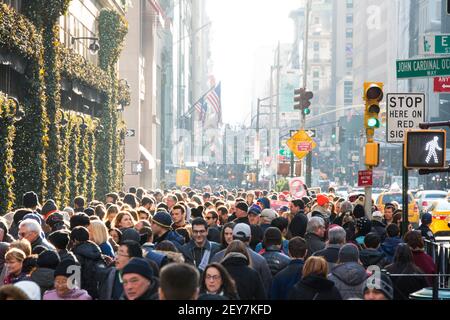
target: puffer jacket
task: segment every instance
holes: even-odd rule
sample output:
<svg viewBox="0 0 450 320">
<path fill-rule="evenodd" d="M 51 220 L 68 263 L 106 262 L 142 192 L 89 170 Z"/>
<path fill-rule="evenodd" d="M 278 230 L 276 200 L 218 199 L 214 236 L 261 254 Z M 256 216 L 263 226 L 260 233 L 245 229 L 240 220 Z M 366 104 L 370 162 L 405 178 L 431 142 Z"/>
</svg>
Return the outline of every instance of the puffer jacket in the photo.
<svg viewBox="0 0 450 320">
<path fill-rule="evenodd" d="M 372 265 L 377 265 L 381 268 L 385 267 L 388 264 L 385 253 L 376 249 L 368 248 L 370 249 L 365 249 L 360 251 L 360 260 L 364 267 L 365 268 L 366 268 Z"/>
<path fill-rule="evenodd" d="M 270 269 L 272 276 L 276 275 L 276 274 L 282 270 L 290 263 L 291 259 L 286 255 L 280 252 L 280 248 L 279 250 L 277 246 L 269 246 L 262 255 L 266 260 Z"/>
<path fill-rule="evenodd" d="M 307 276 L 302 278 L 290 291 L 288 295 L 288 300 L 342 300 L 341 296 L 333 281 L 326 279 L 325 277 L 314 274 L 311 274 Z"/>
<path fill-rule="evenodd" d="M 31 275 L 31 280 L 37 284 L 38 284 L 41 290 L 42 297 L 44 293 L 48 290 L 49 290 L 53 289 L 54 285 L 54 270 L 49 268 L 37 268 Z"/>
<path fill-rule="evenodd" d="M 366 280 L 368 276 L 364 267 L 359 264 L 355 262 L 346 262 L 348 263 L 341 264 L 334 267 L 328 277 L 328 279 L 334 282 L 342 298 L 342 299 L 346 300 L 352 298 L 358 298 L 363 299 L 363 289 L 366 284 Z"/>
</svg>

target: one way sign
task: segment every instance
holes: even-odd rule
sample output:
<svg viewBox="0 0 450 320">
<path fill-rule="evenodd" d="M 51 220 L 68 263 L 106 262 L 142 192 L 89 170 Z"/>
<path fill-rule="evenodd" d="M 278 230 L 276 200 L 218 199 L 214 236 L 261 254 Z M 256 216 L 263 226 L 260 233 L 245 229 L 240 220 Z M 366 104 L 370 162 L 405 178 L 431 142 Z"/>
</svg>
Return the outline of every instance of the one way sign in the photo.
<svg viewBox="0 0 450 320">
<path fill-rule="evenodd" d="M 439 92 L 450 92 L 450 77 L 436 77 L 438 78 L 434 78 L 434 92 L 438 93 Z"/>
<path fill-rule="evenodd" d="M 126 133 L 126 137 L 134 137 L 135 135 L 135 130 L 133 129 L 127 129 Z"/>
<path fill-rule="evenodd" d="M 306 131 L 306 132 L 311 138 L 315 138 L 316 136 L 316 129 L 308 129 L 304 131 Z"/>
</svg>

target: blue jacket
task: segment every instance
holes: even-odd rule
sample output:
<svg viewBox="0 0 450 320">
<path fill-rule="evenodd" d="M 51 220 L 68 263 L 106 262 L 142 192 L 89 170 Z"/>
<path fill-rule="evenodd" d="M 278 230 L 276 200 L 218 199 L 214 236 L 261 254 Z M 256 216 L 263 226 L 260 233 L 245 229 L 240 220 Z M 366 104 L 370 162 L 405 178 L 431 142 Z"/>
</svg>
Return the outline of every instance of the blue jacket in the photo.
<svg viewBox="0 0 450 320">
<path fill-rule="evenodd" d="M 116 257 L 115 256 L 113 249 L 109 242 L 105 242 L 99 245 L 99 246 L 101 250 L 102 254 L 104 254 L 112 258 Z"/>
<path fill-rule="evenodd" d="M 387 237 L 383 243 L 381 244 L 380 249 L 385 253 L 388 264 L 393 262 L 394 255 L 396 249 L 399 244 L 403 243 L 402 239 L 399 237 L 392 237 L 394 238 Z"/>
<path fill-rule="evenodd" d="M 167 262 L 167 257 L 163 254 L 156 252 L 154 252 L 154 244 L 149 243 L 145 243 L 145 244 L 141 246 L 142 250 L 145 252 L 144 257 L 155 262 L 158 266 L 160 268 L 166 264 Z"/>
<path fill-rule="evenodd" d="M 181 248 L 181 247 L 184 243 L 184 237 L 178 233 L 174 231 L 168 231 L 160 237 L 155 237 L 154 242 L 156 244 L 165 240 L 171 241 L 177 248 L 179 251 Z"/>
<path fill-rule="evenodd" d="M 283 241 L 282 239 L 282 252 L 287 255 L 289 254 L 288 252 L 288 248 L 289 240 L 284 239 Z M 258 253 L 260 253 L 263 248 L 262 246 L 262 242 L 258 243 L 254 251 Z"/>
<path fill-rule="evenodd" d="M 269 293 L 269 298 L 272 300 L 286 300 L 289 292 L 300 279 L 302 275 L 302 271 L 304 264 L 304 260 L 300 259 L 293 259 L 286 268 L 285 268 L 277 274 L 275 276 L 273 279 L 271 289 Z"/>
</svg>

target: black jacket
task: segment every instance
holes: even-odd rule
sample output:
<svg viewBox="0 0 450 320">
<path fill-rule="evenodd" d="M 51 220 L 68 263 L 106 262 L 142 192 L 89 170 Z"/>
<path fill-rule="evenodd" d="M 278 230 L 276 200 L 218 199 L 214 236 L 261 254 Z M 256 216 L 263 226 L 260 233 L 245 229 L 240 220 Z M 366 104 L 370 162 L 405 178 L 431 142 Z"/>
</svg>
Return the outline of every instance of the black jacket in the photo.
<svg viewBox="0 0 450 320">
<path fill-rule="evenodd" d="M 221 263 L 235 281 L 240 299 L 245 300 L 262 300 L 267 298 L 265 289 L 262 280 L 258 273 L 253 269 L 248 266 L 248 262 L 246 258 L 243 254 L 232 252 L 227 255 L 222 261 Z"/>
<path fill-rule="evenodd" d="M 221 232 L 220 228 L 217 226 L 213 226 L 215 227 L 209 227 L 208 229 L 208 233 L 207 238 L 208 240 L 213 242 L 220 243 L 221 241 L 221 235 L 220 237 Z"/>
<path fill-rule="evenodd" d="M 243 217 L 241 218 L 236 218 L 236 219 L 232 221 L 236 224 L 240 223 L 244 223 L 249 225 L 251 230 L 251 235 L 250 246 L 254 251 L 258 243 L 262 242 L 264 234 L 262 228 L 258 225 L 254 225 L 250 224 L 248 217 Z"/>
<path fill-rule="evenodd" d="M 295 214 L 290 223 L 288 229 L 292 236 L 292 237 L 299 236 L 303 238 L 305 236 L 308 220 L 307 216 L 302 212 L 298 212 L 300 213 Z"/>
<path fill-rule="evenodd" d="M 312 255 L 317 251 L 321 250 L 325 248 L 325 243 L 320 237 L 313 233 L 306 233 L 305 238 L 307 246 L 307 257 L 311 256 Z"/>
<path fill-rule="evenodd" d="M 262 255 L 266 260 L 271 271 L 272 276 L 276 275 L 279 272 L 287 266 L 291 260 L 289 257 L 279 251 L 281 250 L 276 247 L 277 246 L 269 246 Z"/>
<path fill-rule="evenodd" d="M 191 239 L 191 241 L 182 246 L 180 251 L 183 255 L 185 259 L 185 262 L 193 264 L 197 267 L 198 267 L 201 261 L 195 261 L 194 256 L 194 251 L 196 247 L 195 241 Z M 207 249 L 208 250 L 210 250 L 210 255 L 208 260 L 208 264 L 210 263 L 213 257 L 216 253 L 220 251 L 220 245 L 217 243 L 206 240 L 205 246 L 202 249 L 202 259 Z"/>
<path fill-rule="evenodd" d="M 328 263 L 329 269 L 330 271 L 336 264 L 338 260 L 339 251 L 341 247 L 341 245 L 335 244 L 329 244 L 324 249 L 317 251 L 312 255 L 315 256 L 323 256 Z"/>
<path fill-rule="evenodd" d="M 323 277 L 316 275 L 312 274 L 308 276 L 301 279 L 291 290 L 288 295 L 288 300 L 342 300 L 341 296 L 337 288 L 335 287 L 334 282 L 327 279 Z"/>
<path fill-rule="evenodd" d="M 364 249 L 360 251 L 360 260 L 364 267 L 365 268 L 366 268 L 372 265 L 377 265 L 381 268 L 385 267 L 388 263 L 386 256 L 381 250 L 373 249 Z"/>
<path fill-rule="evenodd" d="M 47 250 L 56 251 L 55 247 L 51 244 L 45 239 L 40 236 L 32 243 L 31 242 L 32 250 L 34 250 L 34 248 L 38 246 L 42 246 L 46 248 Z"/>
<path fill-rule="evenodd" d="M 41 297 L 44 295 L 45 291 L 53 289 L 54 285 L 54 272 L 55 270 L 47 268 L 37 268 L 31 275 L 31 277 L 30 277 L 32 281 L 38 284 L 41 290 Z"/>
<path fill-rule="evenodd" d="M 414 276 L 410 276 L 400 277 L 390 276 L 394 287 L 394 300 L 408 300 L 410 294 L 429 286 L 426 277 Z M 391 274 L 417 274 L 420 272 L 411 270 L 405 271 L 404 268 L 394 264 L 392 264 L 385 267 L 385 269 Z"/>
<path fill-rule="evenodd" d="M 375 220 L 371 220 L 371 226 L 372 224 L 371 232 L 377 233 L 380 238 L 380 243 L 384 242 L 384 241 L 386 237 L 386 225 L 383 223 L 379 221 Z"/>
<path fill-rule="evenodd" d="M 427 240 L 434 242 L 436 242 L 435 238 L 433 233 L 429 227 L 422 223 L 418 228 L 417 231 L 418 229 L 421 233 L 422 237 L 423 237 Z"/>
<path fill-rule="evenodd" d="M 146 292 L 135 300 L 159 300 L 158 291 L 159 286 L 159 282 L 158 278 L 154 277 L 152 277 L 150 286 Z M 128 300 L 126 296 L 125 291 L 119 300 Z"/>
<path fill-rule="evenodd" d="M 273 300 L 286 300 L 288 293 L 301 278 L 302 274 L 302 270 L 304 265 L 304 260 L 300 259 L 294 259 L 290 261 L 289 265 L 278 273 L 277 273 L 272 282 L 272 286 L 270 291 L 269 298 Z"/>
</svg>

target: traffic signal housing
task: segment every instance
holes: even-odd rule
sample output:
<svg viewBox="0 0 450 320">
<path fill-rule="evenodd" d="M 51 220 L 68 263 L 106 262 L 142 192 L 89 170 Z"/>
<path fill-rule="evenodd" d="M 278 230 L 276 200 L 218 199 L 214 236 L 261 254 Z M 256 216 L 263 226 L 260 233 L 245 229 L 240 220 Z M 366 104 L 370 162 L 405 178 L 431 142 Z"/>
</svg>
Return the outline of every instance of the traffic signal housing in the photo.
<svg viewBox="0 0 450 320">
<path fill-rule="evenodd" d="M 379 144 L 377 143 L 371 142 L 367 142 L 365 148 L 365 165 L 370 167 L 374 167 L 378 166 L 379 162 Z"/>
<path fill-rule="evenodd" d="M 365 102 L 365 106 L 364 123 L 366 130 L 368 138 L 370 139 L 373 137 L 375 129 L 380 127 L 379 112 L 380 114 L 380 103 L 382 100 L 384 95 L 383 90 L 384 84 L 381 82 L 364 82 L 364 94 L 363 98 Z"/>
<path fill-rule="evenodd" d="M 404 167 L 411 169 L 443 169 L 447 167 L 446 158 L 446 130 L 411 130 L 406 132 L 404 143 Z"/>
<path fill-rule="evenodd" d="M 306 89 L 304 88 L 300 88 L 295 90 L 294 91 L 294 102 L 297 104 L 294 104 L 294 109 L 297 110 L 302 110 L 303 115 L 309 115 L 311 112 L 310 108 L 311 104 L 311 101 L 309 101 L 313 98 L 314 94 L 310 91 L 306 91 Z"/>
</svg>

